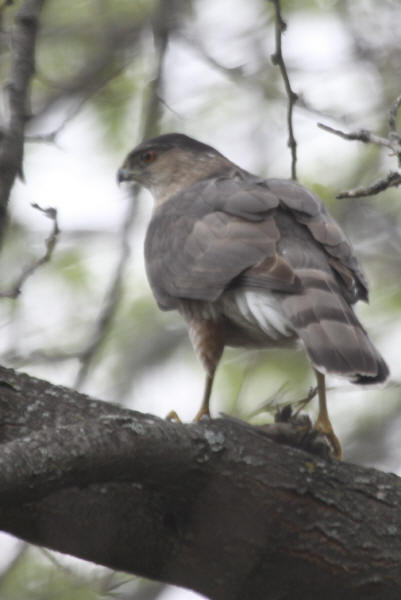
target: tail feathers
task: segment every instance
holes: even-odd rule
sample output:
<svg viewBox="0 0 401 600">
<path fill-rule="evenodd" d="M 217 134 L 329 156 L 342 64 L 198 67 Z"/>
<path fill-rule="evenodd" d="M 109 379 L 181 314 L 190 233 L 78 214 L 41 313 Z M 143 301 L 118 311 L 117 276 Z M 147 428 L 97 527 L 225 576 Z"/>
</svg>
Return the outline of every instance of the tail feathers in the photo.
<svg viewBox="0 0 401 600">
<path fill-rule="evenodd" d="M 383 359 L 370 341 L 362 326 L 350 326 L 342 323 L 322 322 L 300 331 L 299 334 L 304 343 L 311 360 L 317 370 L 335 374 L 345 377 L 355 383 L 367 385 L 382 382 L 386 379 L 389 373 L 387 366 Z"/>
<path fill-rule="evenodd" d="M 386 363 L 379 353 L 376 351 L 378 370 L 377 375 L 373 377 L 359 374 L 353 382 L 362 385 L 369 385 L 384 382 L 388 378 L 389 374 L 389 369 Z"/>
<path fill-rule="evenodd" d="M 382 382 L 387 378 L 389 371 L 385 362 L 373 345 L 350 305 L 345 300 L 333 281 L 329 279 L 329 275 L 320 272 L 320 277 L 315 279 L 315 283 L 310 279 L 310 287 L 305 288 L 302 294 L 287 295 L 283 298 L 282 306 L 286 316 L 291 322 L 304 344 L 312 363 L 317 370 L 342 376 L 358 384 L 370 384 Z"/>
</svg>

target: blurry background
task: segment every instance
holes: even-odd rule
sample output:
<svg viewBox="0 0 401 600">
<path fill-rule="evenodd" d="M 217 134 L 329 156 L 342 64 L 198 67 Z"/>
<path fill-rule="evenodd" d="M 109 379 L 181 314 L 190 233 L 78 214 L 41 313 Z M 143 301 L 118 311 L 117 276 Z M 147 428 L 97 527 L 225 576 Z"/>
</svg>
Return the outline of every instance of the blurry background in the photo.
<svg viewBox="0 0 401 600">
<path fill-rule="evenodd" d="M 84 0 L 69 3 L 47 0 L 37 50 L 37 70 L 32 89 L 32 114 L 25 151 L 25 183 L 16 183 L 10 206 L 10 224 L 0 258 L 0 293 L 7 293 L 23 271 L 42 255 L 53 223 L 31 204 L 56 208 L 61 232 L 51 259 L 26 280 L 18 299 L 0 298 L 1 363 L 66 386 L 74 386 L 91 395 L 164 417 L 173 407 L 185 421 L 194 417 L 202 393 L 204 374 L 190 347 L 183 323 L 175 313 L 160 313 L 151 295 L 143 269 L 143 240 L 152 205 L 150 194 L 142 191 L 134 204 L 128 190 L 118 189 L 114 176 L 127 152 L 145 137 L 173 131 L 183 132 L 212 145 L 246 169 L 265 176 L 290 177 L 290 155 L 287 145 L 286 98 L 279 70 L 269 60 L 274 50 L 274 10 L 269 0 Z M 401 90 L 401 3 L 397 0 L 352 0 L 282 0 L 282 11 L 288 26 L 282 49 L 293 88 L 300 96 L 294 121 L 299 156 L 298 175 L 301 182 L 320 195 L 353 241 L 371 284 L 371 305 L 361 305 L 357 311 L 392 370 L 392 379 L 383 389 L 361 390 L 341 380 L 330 380 L 329 407 L 335 429 L 343 444 L 345 459 L 401 473 L 401 399 L 399 394 L 401 342 L 401 197 L 396 188 L 367 199 L 335 200 L 337 192 L 370 183 L 396 168 L 395 159 L 379 148 L 343 140 L 317 128 L 318 120 L 345 131 L 366 128 L 387 136 L 388 109 Z M 0 541 L 0 599 L 77 599 L 187 600 L 200 597 L 190 592 L 148 582 L 34 548 L 2 534 Z M 212 413 L 222 411 L 262 422 L 272 418 L 262 405 L 301 399 L 314 383 L 304 353 L 227 351 L 218 372 L 212 400 Z M 4 10 L 0 41 L 2 82 L 6 81 L 10 58 L 10 33 L 18 2 Z"/>
</svg>

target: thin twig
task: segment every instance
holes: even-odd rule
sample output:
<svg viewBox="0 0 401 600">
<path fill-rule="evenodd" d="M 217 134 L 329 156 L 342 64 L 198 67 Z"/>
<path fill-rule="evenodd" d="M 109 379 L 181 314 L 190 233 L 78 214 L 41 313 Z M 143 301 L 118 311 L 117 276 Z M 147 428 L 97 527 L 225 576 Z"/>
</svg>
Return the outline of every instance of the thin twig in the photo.
<svg viewBox="0 0 401 600">
<path fill-rule="evenodd" d="M 248 86 L 251 90 L 255 90 L 263 95 L 270 103 L 274 100 L 276 100 L 276 96 L 272 97 L 271 85 L 267 84 L 265 78 L 265 69 L 250 73 L 240 65 L 232 67 L 225 66 L 209 53 L 200 39 L 192 37 L 187 33 L 180 31 L 178 34 L 180 39 L 194 51 L 212 67 L 216 69 L 236 85 Z M 353 121 L 353 117 L 352 113 L 348 113 L 347 117 L 341 114 L 335 115 L 331 110 L 330 114 L 313 106 L 302 94 L 296 94 L 297 98 L 296 102 L 298 111 L 300 110 L 309 115 L 321 118 L 328 118 L 341 122 Z M 358 111 L 358 118 L 362 114 Z M 182 116 L 177 115 L 180 119 Z"/>
<path fill-rule="evenodd" d="M 57 219 L 57 209 L 50 207 L 45 209 L 36 204 L 31 204 L 34 208 L 40 211 L 53 221 L 53 226 L 50 235 L 45 241 L 45 253 L 25 269 L 21 274 L 10 290 L 3 292 L 0 291 L 0 297 L 17 298 L 20 294 L 23 286 L 27 279 L 32 276 L 39 267 L 50 261 L 55 248 L 60 231 Z"/>
<path fill-rule="evenodd" d="M 287 26 L 282 17 L 281 13 L 280 0 L 269 0 L 274 4 L 276 16 L 275 21 L 275 41 L 276 43 L 275 52 L 271 57 L 273 63 L 279 67 L 281 73 L 288 98 L 287 113 L 287 123 L 289 135 L 288 142 L 288 146 L 290 147 L 292 159 L 291 166 L 291 178 L 295 180 L 297 179 L 296 171 L 297 153 L 297 143 L 294 135 L 293 120 L 293 108 L 299 96 L 292 90 L 286 66 L 282 52 L 282 35 Z"/>
<path fill-rule="evenodd" d="M 392 171 L 388 173 L 387 177 L 381 179 L 365 187 L 355 188 L 355 189 L 339 193 L 336 197 L 339 199 L 360 197 L 364 197 L 374 195 L 379 193 L 391 187 L 398 187 L 401 183 L 401 172 Z"/>
<path fill-rule="evenodd" d="M 398 170 L 389 172 L 386 176 L 371 184 L 366 186 L 357 188 L 339 193 L 336 197 L 340 199 L 345 198 L 365 197 L 379 193 L 391 187 L 398 187 L 401 183 L 401 135 L 397 128 L 396 122 L 398 110 L 401 108 L 401 93 L 395 100 L 390 108 L 388 120 L 389 132 L 387 137 L 380 136 L 368 130 L 363 129 L 347 133 L 319 122 L 317 126 L 324 130 L 334 134 L 347 140 L 356 140 L 365 143 L 370 143 L 390 149 L 393 155 L 397 157 L 398 165 Z"/>
<path fill-rule="evenodd" d="M 246 415 L 246 420 L 255 416 L 263 412 L 271 413 L 275 413 L 280 410 L 289 405 L 297 408 L 297 414 L 317 395 L 317 387 L 311 387 L 303 398 L 299 399 L 289 399 L 290 392 L 289 383 L 285 382 L 276 390 L 271 395 L 271 396 L 255 409 Z"/>
<path fill-rule="evenodd" d="M 398 133 L 396 124 L 397 114 L 399 109 L 401 105 L 401 93 L 395 100 L 389 111 L 389 126 L 390 132 L 396 132 Z"/>
<path fill-rule="evenodd" d="M 364 143 L 371 143 L 391 148 L 391 144 L 389 140 L 378 135 L 374 134 L 368 130 L 362 129 L 352 132 L 347 133 L 342 131 L 338 129 L 333 128 L 325 124 L 319 122 L 317 123 L 318 127 L 329 132 L 334 134 L 347 140 L 353 140 L 360 141 Z"/>
</svg>

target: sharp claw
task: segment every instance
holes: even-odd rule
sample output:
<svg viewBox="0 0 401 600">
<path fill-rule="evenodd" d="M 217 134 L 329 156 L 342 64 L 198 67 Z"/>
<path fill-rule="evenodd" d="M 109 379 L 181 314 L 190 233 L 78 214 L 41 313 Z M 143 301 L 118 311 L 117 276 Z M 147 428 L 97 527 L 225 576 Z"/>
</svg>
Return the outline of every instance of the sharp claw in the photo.
<svg viewBox="0 0 401 600">
<path fill-rule="evenodd" d="M 331 453 L 334 458 L 338 460 L 342 460 L 342 450 L 341 445 L 339 441 L 332 428 L 329 429 L 322 424 L 318 420 L 315 425 L 315 430 L 325 436 L 329 443 L 331 449 Z"/>
<path fill-rule="evenodd" d="M 182 423 L 182 422 L 177 413 L 175 410 L 172 410 L 167 414 L 166 419 L 167 420 L 175 422 Z"/>
<path fill-rule="evenodd" d="M 198 422 L 204 419 L 211 419 L 211 416 L 209 410 L 207 410 L 202 406 L 193 420 L 194 422 Z"/>
</svg>

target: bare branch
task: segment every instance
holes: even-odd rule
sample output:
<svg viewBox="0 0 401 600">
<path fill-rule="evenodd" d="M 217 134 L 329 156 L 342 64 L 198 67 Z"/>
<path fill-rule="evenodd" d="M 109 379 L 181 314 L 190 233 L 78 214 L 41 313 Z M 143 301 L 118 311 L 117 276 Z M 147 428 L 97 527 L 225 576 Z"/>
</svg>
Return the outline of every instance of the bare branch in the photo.
<svg viewBox="0 0 401 600">
<path fill-rule="evenodd" d="M 293 108 L 299 96 L 292 90 L 286 66 L 282 52 L 282 35 L 287 26 L 282 17 L 281 13 L 280 0 L 269 0 L 274 4 L 276 16 L 275 21 L 275 35 L 276 47 L 275 52 L 271 57 L 273 63 L 279 67 L 284 83 L 285 89 L 288 97 L 287 114 L 287 123 L 289 135 L 288 146 L 290 147 L 292 159 L 291 168 L 291 178 L 295 180 L 297 177 L 296 173 L 297 151 L 297 143 L 294 135 L 293 120 Z"/>
<path fill-rule="evenodd" d="M 6 212 L 11 188 L 17 175 L 22 176 L 24 133 L 26 122 L 29 117 L 28 101 L 29 87 L 35 68 L 35 46 L 37 33 L 39 25 L 39 16 L 45 0 L 26 0 L 17 13 L 12 40 L 12 60 L 8 80 L 4 92 L 8 99 L 8 115 L 1 128 L 0 137 L 0 236 L 3 232 L 6 222 Z"/>
<path fill-rule="evenodd" d="M 361 197 L 371 196 L 379 193 L 391 187 L 398 187 L 401 183 L 401 172 L 392 171 L 384 178 L 379 180 L 368 186 L 356 188 L 348 191 L 342 192 L 335 196 L 339 199 Z"/>
<path fill-rule="evenodd" d="M 383 191 L 391 187 L 398 187 L 401 183 L 401 135 L 396 126 L 396 120 L 398 111 L 401 105 L 401 93 L 396 99 L 390 108 L 388 121 L 389 127 L 389 132 L 387 138 L 383 137 L 364 129 L 347 133 L 322 123 L 317 123 L 318 127 L 347 140 L 356 140 L 365 143 L 370 143 L 390 149 L 393 155 L 397 157 L 399 171 L 390 171 L 387 176 L 367 186 L 357 188 L 353 190 L 345 191 L 338 194 L 336 198 L 353 198 L 373 195 Z"/>
<path fill-rule="evenodd" d="M 213 56 L 209 52 L 205 47 L 201 39 L 191 36 L 187 32 L 179 31 L 179 38 L 190 47 L 192 51 L 196 51 L 203 60 L 230 80 L 237 86 L 240 85 L 247 86 L 261 94 L 271 103 L 273 99 L 277 101 L 277 96 L 272 97 L 272 86 L 266 83 L 266 75 L 265 70 L 261 70 L 254 73 L 250 73 L 240 65 L 239 66 L 229 67 L 222 64 Z M 346 118 L 341 114 L 335 115 L 332 110 L 330 114 L 313 106 L 302 94 L 296 94 L 297 97 L 296 102 L 298 109 L 309 115 L 318 116 L 321 118 L 328 118 L 343 122 L 352 121 L 353 117 L 350 112 Z M 177 115 L 180 119 L 182 116 Z M 360 111 L 357 115 L 360 116 Z"/>
<path fill-rule="evenodd" d="M 397 114 L 399 109 L 401 105 L 401 93 L 396 99 L 390 109 L 389 114 L 389 124 L 390 132 L 397 132 L 398 134 L 396 123 Z"/>
<path fill-rule="evenodd" d="M 171 15 L 172 11 L 177 9 L 175 3 L 162 2 L 153 19 L 152 24 L 152 30 L 155 48 L 156 62 L 154 79 L 149 83 L 148 97 L 148 101 L 145 106 L 144 121 L 142 136 L 145 139 L 153 137 L 159 133 L 160 112 L 161 106 L 165 104 L 161 99 L 163 95 L 163 68 L 166 51 L 169 39 L 172 32 L 171 29 L 173 20 Z"/>
<path fill-rule="evenodd" d="M 1 292 L 0 290 L 0 297 L 16 298 L 20 295 L 22 287 L 28 278 L 32 276 L 39 267 L 50 261 L 55 248 L 60 231 L 57 219 L 57 210 L 51 207 L 47 208 L 42 208 L 36 204 L 31 204 L 34 208 L 40 211 L 53 221 L 53 226 L 50 235 L 45 241 L 45 253 L 25 269 L 9 291 Z"/>
<path fill-rule="evenodd" d="M 371 143 L 391 148 L 391 142 L 386 138 L 381 137 L 374 134 L 368 130 L 363 129 L 353 132 L 346 133 L 338 129 L 333 128 L 325 124 L 319 122 L 317 123 L 318 127 L 345 139 L 350 140 L 355 140 L 360 141 L 364 143 Z"/>
</svg>

